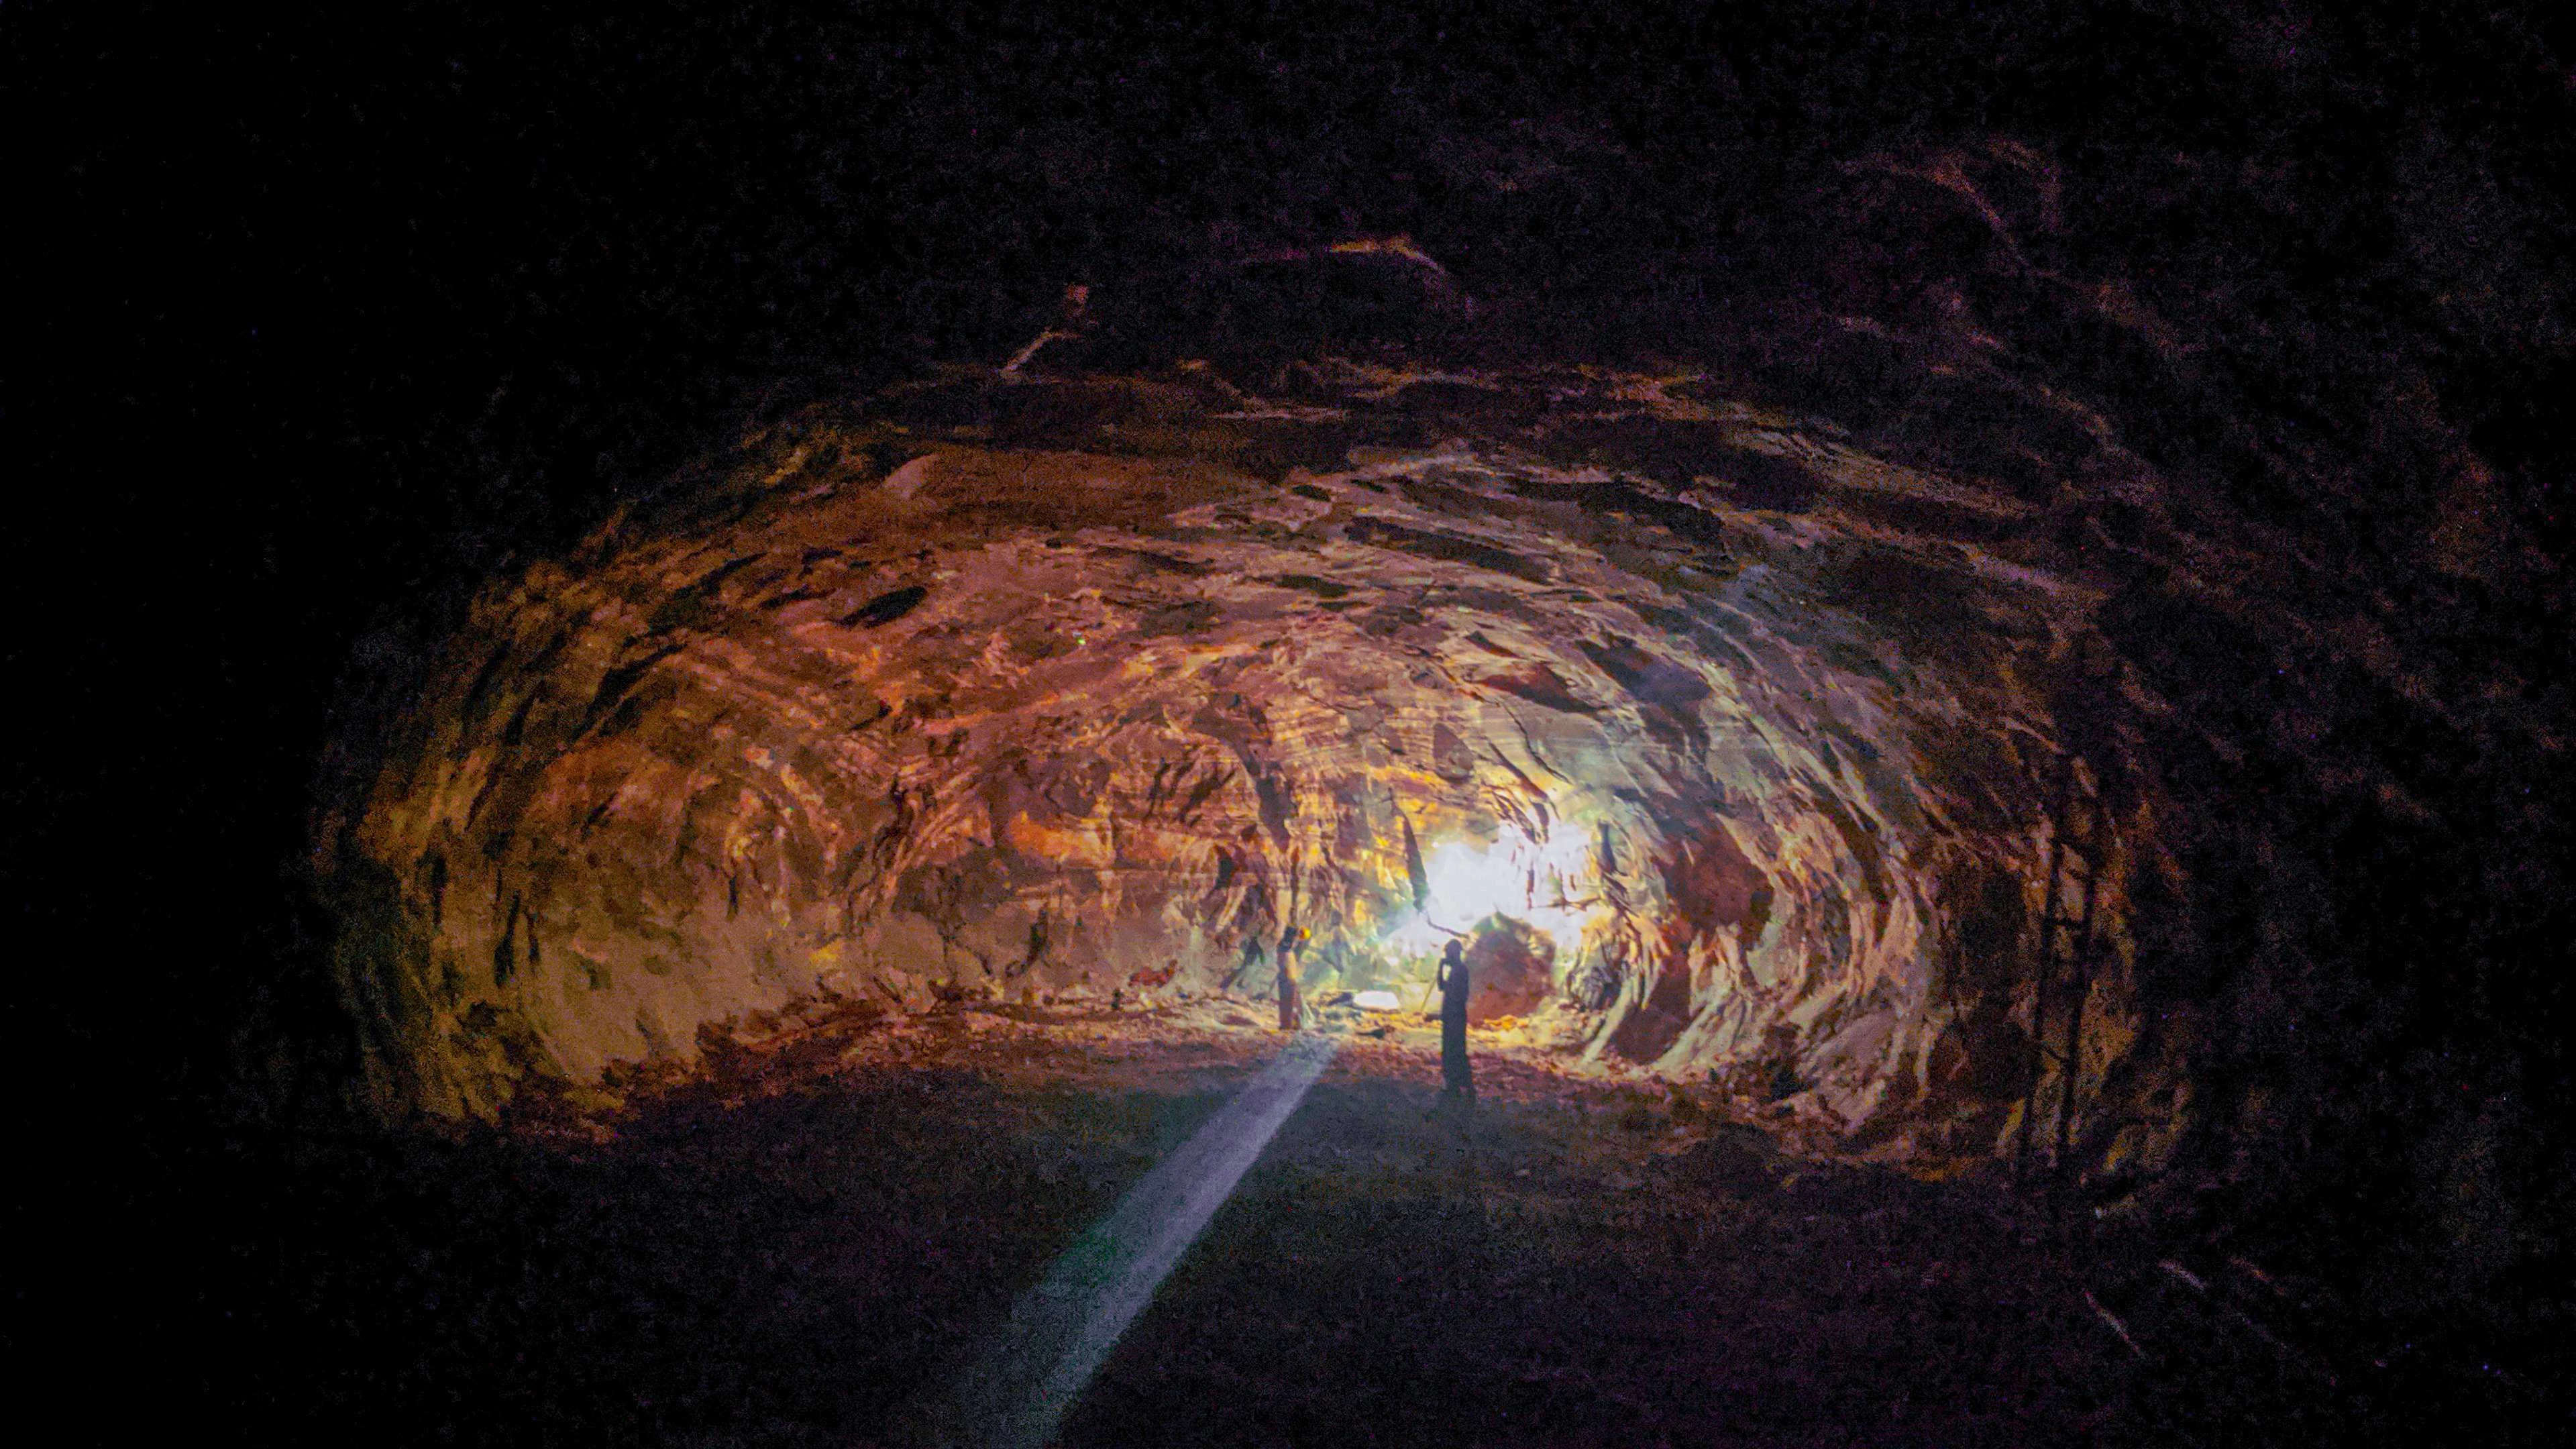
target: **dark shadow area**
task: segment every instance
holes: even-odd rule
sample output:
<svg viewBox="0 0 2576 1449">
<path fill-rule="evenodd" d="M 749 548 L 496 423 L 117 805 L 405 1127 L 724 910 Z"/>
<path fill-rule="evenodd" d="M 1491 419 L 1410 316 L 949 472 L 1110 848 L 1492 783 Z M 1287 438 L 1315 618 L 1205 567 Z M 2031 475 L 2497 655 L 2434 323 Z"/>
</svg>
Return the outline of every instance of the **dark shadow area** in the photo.
<svg viewBox="0 0 2576 1449">
<path fill-rule="evenodd" d="M 1115 1352 L 1064 1428 L 1063 1443 L 1573 1443 L 2303 1443 L 2346 1442 L 2370 1429 L 2511 1437 L 2522 1397 L 2462 1416 L 2465 1386 L 2428 1381 L 2429 1362 L 2354 1393 L 2355 1342 L 2316 1285 L 2209 1258 L 2165 1259 L 2135 1234 L 2079 1229 L 1978 1179 L 1941 1184 L 1783 1155 L 1763 1130 L 1717 1116 L 1690 1097 L 1580 1088 L 1442 1110 L 1426 1065 L 1418 1081 L 1340 1070 L 1312 1093 Z M 1070 1059 L 1060 1086 L 953 1064 L 835 1075 L 827 1061 L 735 1074 L 658 1093 L 607 1143 L 486 1133 L 450 1143 L 307 1139 L 293 1163 L 263 1162 L 226 1186 L 255 1222 L 218 1278 L 236 1333 L 188 1371 L 237 1407 L 243 1433 L 270 1442 L 563 1442 L 616 1433 L 654 1442 L 785 1445 L 888 1442 L 990 1342 L 1018 1293 L 1217 1105 L 1265 1043 L 1247 1053 L 1178 1046 L 1129 1060 L 1215 1068 L 1225 1082 L 1194 1092 L 1118 1089 Z"/>
<path fill-rule="evenodd" d="M 288 1159 L 237 1158 L 218 1186 L 249 1223 L 216 1281 L 232 1330 L 187 1367 L 199 1390 L 238 1405 L 237 1432 L 266 1442 L 571 1442 L 632 1435 L 648 1442 L 836 1443 L 867 1435 L 950 1373 L 1067 1242 L 1215 1106 L 1220 1097 L 1011 1090 L 960 1071 L 915 1071 L 740 1097 L 716 1083 L 672 1091 L 602 1145 L 484 1132 L 458 1140 L 303 1138 Z"/>
</svg>

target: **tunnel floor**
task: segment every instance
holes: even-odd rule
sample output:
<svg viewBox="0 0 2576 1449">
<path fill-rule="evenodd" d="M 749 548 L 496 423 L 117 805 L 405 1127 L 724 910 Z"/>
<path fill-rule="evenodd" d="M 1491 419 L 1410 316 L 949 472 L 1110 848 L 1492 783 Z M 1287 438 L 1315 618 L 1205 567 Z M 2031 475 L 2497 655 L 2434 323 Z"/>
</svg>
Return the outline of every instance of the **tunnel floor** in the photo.
<svg viewBox="0 0 2576 1449">
<path fill-rule="evenodd" d="M 1416 1017 L 1383 1036 L 1353 1036 L 1117 1347 L 1062 1426 L 1061 1444 L 1987 1444 L 2316 1441 L 2337 1427 L 2332 1405 L 2288 1358 L 2172 1294 L 2116 1284 L 2067 1232 L 1982 1181 L 1933 1182 L 1782 1150 L 1777 1124 L 1748 1123 L 1744 1104 L 1568 1074 L 1487 1039 L 1473 1114 L 1439 1111 L 1435 1034 Z M 960 1007 L 900 1026 L 847 1017 L 711 1056 L 709 1069 L 640 1089 L 613 1119 L 534 1115 L 507 1131 L 340 1163 L 338 1195 L 271 1214 L 275 1258 L 243 1266 L 299 1293 L 268 1310 L 330 1323 L 321 1360 L 259 1369 L 283 1417 L 406 1443 L 634 1439 L 698 1445 L 901 1444 L 1058 1253 L 1278 1050 L 1279 1037 L 1247 1026 L 1264 1004 L 1201 1003 L 1171 1014 Z"/>
</svg>

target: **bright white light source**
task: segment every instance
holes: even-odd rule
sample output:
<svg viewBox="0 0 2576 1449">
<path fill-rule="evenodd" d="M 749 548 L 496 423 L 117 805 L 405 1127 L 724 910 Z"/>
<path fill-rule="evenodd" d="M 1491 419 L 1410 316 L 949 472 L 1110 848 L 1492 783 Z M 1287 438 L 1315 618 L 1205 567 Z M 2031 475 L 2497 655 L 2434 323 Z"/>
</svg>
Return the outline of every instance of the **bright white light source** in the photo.
<svg viewBox="0 0 2576 1449">
<path fill-rule="evenodd" d="M 1383 990 L 1367 990 L 1355 993 L 1352 999 L 1354 1005 L 1363 1011 L 1394 1011 L 1400 1009 L 1399 999 L 1394 992 Z"/>
<path fill-rule="evenodd" d="M 1594 908 L 1585 888 L 1594 870 L 1591 832 L 1568 825 L 1539 843 L 1514 830 L 1504 830 L 1490 849 L 1480 850 L 1460 840 L 1445 841 L 1432 848 L 1424 861 L 1429 903 L 1424 911 L 1409 913 L 1383 939 L 1400 951 L 1422 955 L 1438 951 L 1448 938 L 1497 913 L 1516 918 L 1549 935 L 1563 954 L 1579 948 L 1583 924 Z"/>
</svg>

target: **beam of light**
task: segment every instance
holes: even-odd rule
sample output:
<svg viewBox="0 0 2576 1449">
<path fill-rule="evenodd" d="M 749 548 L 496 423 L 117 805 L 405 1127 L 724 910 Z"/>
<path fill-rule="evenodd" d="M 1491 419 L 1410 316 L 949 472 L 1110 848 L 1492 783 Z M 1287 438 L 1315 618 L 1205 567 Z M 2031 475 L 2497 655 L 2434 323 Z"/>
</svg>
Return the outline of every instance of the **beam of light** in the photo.
<svg viewBox="0 0 2576 1449">
<path fill-rule="evenodd" d="M 1300 1036 L 1177 1150 L 1153 1169 L 1056 1261 L 1040 1284 L 1017 1303 L 1000 1342 L 962 1383 L 940 1442 L 1011 1449 L 1035 1449 L 1052 1441 L 1056 1428 L 1122 1335 L 1338 1050 L 1338 1038 L 1312 1034 Z"/>
</svg>

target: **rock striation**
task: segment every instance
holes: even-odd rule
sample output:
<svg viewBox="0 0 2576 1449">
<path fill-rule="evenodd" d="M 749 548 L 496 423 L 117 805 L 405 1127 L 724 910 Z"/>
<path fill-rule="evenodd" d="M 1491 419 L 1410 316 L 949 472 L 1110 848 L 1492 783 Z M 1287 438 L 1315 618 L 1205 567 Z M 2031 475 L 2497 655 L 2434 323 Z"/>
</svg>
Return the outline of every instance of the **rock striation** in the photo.
<svg viewBox="0 0 2576 1449">
<path fill-rule="evenodd" d="M 494 1114 L 531 1078 L 582 1087 L 816 1001 L 918 1013 L 947 998 L 1266 988 L 1280 931 L 1304 930 L 1308 988 L 1420 987 L 1449 936 L 1469 937 L 1486 982 L 1477 1007 L 1575 1055 L 1678 1075 L 1734 1076 L 1845 1128 L 1962 1133 L 1989 1149 L 2030 1083 L 2026 954 L 2070 689 L 2116 701 L 2116 678 L 2085 675 L 2081 639 L 2103 588 L 2051 554 L 2038 501 L 1988 481 L 1941 476 L 1870 454 L 1829 425 L 1726 399 L 1705 376 L 1568 369 L 1473 374 L 1334 365 L 1298 369 L 1259 394 L 1202 366 L 1151 377 L 958 375 L 782 419 L 558 558 L 490 587 L 320 829 L 317 865 L 344 924 L 339 963 L 383 1103 L 445 1116 Z M 2120 1056 L 2138 1033 L 2122 999 L 2123 897 L 2106 873 L 2087 1049 Z"/>
</svg>

